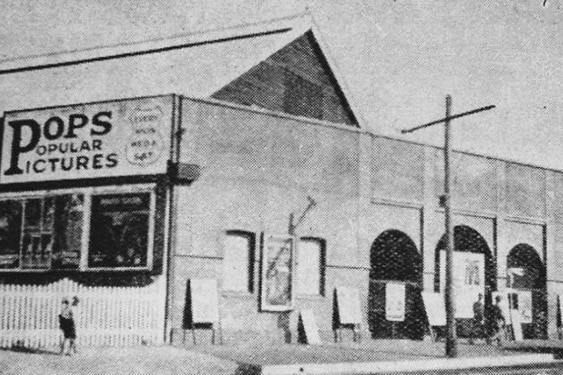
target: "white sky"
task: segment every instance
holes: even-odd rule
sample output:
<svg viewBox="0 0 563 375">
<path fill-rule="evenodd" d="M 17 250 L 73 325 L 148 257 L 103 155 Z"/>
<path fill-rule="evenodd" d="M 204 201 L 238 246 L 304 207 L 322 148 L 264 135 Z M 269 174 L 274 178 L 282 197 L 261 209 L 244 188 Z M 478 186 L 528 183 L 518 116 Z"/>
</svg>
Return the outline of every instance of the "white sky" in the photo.
<svg viewBox="0 0 563 375">
<path fill-rule="evenodd" d="M 378 133 L 400 137 L 399 130 L 443 117 L 445 94 L 453 95 L 453 114 L 492 104 L 498 106 L 494 110 L 454 121 L 454 147 L 480 153 L 563 170 L 563 4 L 556 0 L 524 0 L 469 1 L 459 0 L 396 1 L 354 0 L 162 0 L 0 0 L 0 59 L 4 59 L 185 34 L 193 31 L 230 26 L 300 13 L 308 6 L 369 128 Z M 443 142 L 439 127 L 404 136 L 408 139 L 436 144 Z"/>
</svg>

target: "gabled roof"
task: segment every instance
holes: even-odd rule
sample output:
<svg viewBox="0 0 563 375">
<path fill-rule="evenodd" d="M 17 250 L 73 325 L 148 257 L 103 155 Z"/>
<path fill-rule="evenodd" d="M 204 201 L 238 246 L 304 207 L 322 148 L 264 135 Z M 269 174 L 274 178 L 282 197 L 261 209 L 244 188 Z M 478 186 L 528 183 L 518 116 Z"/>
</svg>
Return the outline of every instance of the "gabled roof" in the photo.
<svg viewBox="0 0 563 375">
<path fill-rule="evenodd" d="M 20 58 L 0 61 L 0 113 L 5 111 L 121 98 L 173 93 L 194 97 L 206 98 L 308 31 L 314 34 L 345 96 L 350 94 L 309 14 L 294 17 L 224 29 L 214 30 L 150 41 Z M 357 109 L 350 103 L 352 110 L 357 114 Z"/>
</svg>

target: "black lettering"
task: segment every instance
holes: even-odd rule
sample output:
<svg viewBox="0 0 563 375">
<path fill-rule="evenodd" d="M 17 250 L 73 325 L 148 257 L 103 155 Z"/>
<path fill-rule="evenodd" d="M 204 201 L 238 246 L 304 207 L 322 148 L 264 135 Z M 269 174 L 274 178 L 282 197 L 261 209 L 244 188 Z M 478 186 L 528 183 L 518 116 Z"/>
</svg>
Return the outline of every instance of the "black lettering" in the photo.
<svg viewBox="0 0 563 375">
<path fill-rule="evenodd" d="M 60 118 L 55 116 L 47 120 L 44 126 L 43 132 L 46 139 L 51 140 L 57 139 L 58 138 L 63 134 L 64 130 L 64 121 Z M 55 133 L 51 132 L 52 128 L 52 124 L 56 124 Z"/>
<path fill-rule="evenodd" d="M 95 115 L 92 120 L 93 125 L 102 128 L 99 130 L 92 128 L 90 132 L 91 135 L 105 135 L 111 131 L 112 125 L 108 120 L 112 118 L 112 112 L 107 111 L 105 112 L 100 112 Z M 106 118 L 107 120 L 102 119 Z"/>
<path fill-rule="evenodd" d="M 94 139 L 93 141 L 92 139 L 92 151 L 101 151 L 102 140 L 98 139 Z"/>
<path fill-rule="evenodd" d="M 113 153 L 106 155 L 106 166 L 107 168 L 111 168 L 115 167 L 118 163 L 118 158 L 117 154 Z"/>
<path fill-rule="evenodd" d="M 33 169 L 35 173 L 41 173 L 45 171 L 45 167 L 46 161 L 42 159 L 39 159 L 33 163 Z M 41 169 L 39 166 L 40 163 L 43 167 Z"/>
<path fill-rule="evenodd" d="M 92 150 L 90 148 L 90 145 L 88 141 L 82 141 L 81 147 L 80 148 L 80 152 L 88 151 Z"/>
<path fill-rule="evenodd" d="M 69 127 L 67 133 L 64 137 L 67 138 L 76 138 L 77 136 L 75 132 L 75 130 L 83 127 L 88 123 L 88 117 L 83 114 L 71 114 L 69 117 Z"/>
<path fill-rule="evenodd" d="M 51 172 L 55 172 L 56 170 L 56 166 L 57 162 L 61 159 L 57 158 L 50 158 L 48 160 L 51 165 Z"/>
<path fill-rule="evenodd" d="M 69 158 L 65 158 L 61 159 L 61 166 L 62 170 L 67 171 L 68 171 L 72 170 L 74 158 L 70 157 Z M 67 166 L 66 161 L 68 161 L 68 165 Z"/>
<path fill-rule="evenodd" d="M 57 149 L 57 145 L 55 144 L 49 144 L 47 147 L 49 154 L 50 154 L 56 151 Z"/>
<path fill-rule="evenodd" d="M 78 156 L 76 161 L 76 169 L 79 170 L 82 168 L 87 169 L 88 169 L 88 157 L 84 156 Z"/>
<path fill-rule="evenodd" d="M 36 121 L 29 119 L 24 120 L 18 120 L 9 122 L 8 125 L 13 128 L 13 135 L 11 147 L 11 152 L 10 167 L 5 171 L 5 175 L 11 175 L 22 174 L 23 170 L 18 166 L 19 162 L 19 158 L 21 154 L 26 153 L 34 149 L 37 145 L 40 139 L 40 126 Z M 22 142 L 22 130 L 24 126 L 28 126 L 31 132 L 31 136 L 27 144 L 23 145 Z"/>
<path fill-rule="evenodd" d="M 93 169 L 99 169 L 103 168 L 103 166 L 101 162 L 102 160 L 103 154 L 95 154 L 93 157 L 93 161 L 92 165 Z"/>
</svg>

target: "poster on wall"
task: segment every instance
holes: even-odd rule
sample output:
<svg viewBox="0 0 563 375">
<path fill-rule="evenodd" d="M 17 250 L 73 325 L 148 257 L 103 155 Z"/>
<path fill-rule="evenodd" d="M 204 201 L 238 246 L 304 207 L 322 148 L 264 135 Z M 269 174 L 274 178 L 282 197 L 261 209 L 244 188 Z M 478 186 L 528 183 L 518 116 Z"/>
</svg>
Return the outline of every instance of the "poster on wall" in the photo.
<svg viewBox="0 0 563 375">
<path fill-rule="evenodd" d="M 172 96 L 164 96 L 126 100 L 11 112 L 5 114 L 0 160 L 0 184 L 122 176 L 166 174 L 172 128 Z"/>
<path fill-rule="evenodd" d="M 294 295 L 294 274 L 295 252 L 294 250 L 295 242 L 293 237 L 286 235 L 271 235 L 265 234 L 264 238 L 262 251 L 261 276 L 261 309 L 264 311 L 288 311 L 293 309 Z"/>
<path fill-rule="evenodd" d="M 477 301 L 479 293 L 484 295 L 485 289 L 485 269 L 484 255 L 479 253 L 465 252 L 457 251 L 453 253 L 453 263 L 454 285 L 456 309 L 456 318 L 461 318 L 468 319 L 473 318 L 473 304 Z M 440 251 L 440 289 L 443 293 L 445 289 L 445 275 L 446 251 Z"/>
<path fill-rule="evenodd" d="M 391 321 L 404 321 L 405 317 L 405 285 L 397 283 L 387 283 L 386 286 L 385 302 L 386 320 Z"/>
</svg>

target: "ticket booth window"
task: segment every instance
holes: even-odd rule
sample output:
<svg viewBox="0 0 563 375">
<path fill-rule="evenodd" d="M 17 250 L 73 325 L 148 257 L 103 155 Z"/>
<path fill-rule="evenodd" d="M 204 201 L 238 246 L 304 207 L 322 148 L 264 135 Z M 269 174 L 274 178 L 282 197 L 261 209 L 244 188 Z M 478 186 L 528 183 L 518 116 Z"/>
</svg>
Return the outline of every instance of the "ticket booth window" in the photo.
<svg viewBox="0 0 563 375">
<path fill-rule="evenodd" d="M 253 256 L 254 242 L 253 237 L 250 233 L 238 232 L 228 232 L 224 239 L 224 256 L 223 261 L 224 267 L 223 290 L 237 292 L 253 292 Z"/>
<path fill-rule="evenodd" d="M 324 242 L 319 239 L 311 239 L 303 239 L 299 242 L 298 251 L 297 278 L 297 293 L 303 295 L 324 295 Z"/>
<path fill-rule="evenodd" d="M 116 194 L 96 195 L 92 196 L 91 224 L 88 260 L 88 267 L 93 268 L 139 268 L 147 266 L 149 224 L 150 210 L 150 193 L 128 193 L 126 194 Z"/>
</svg>

